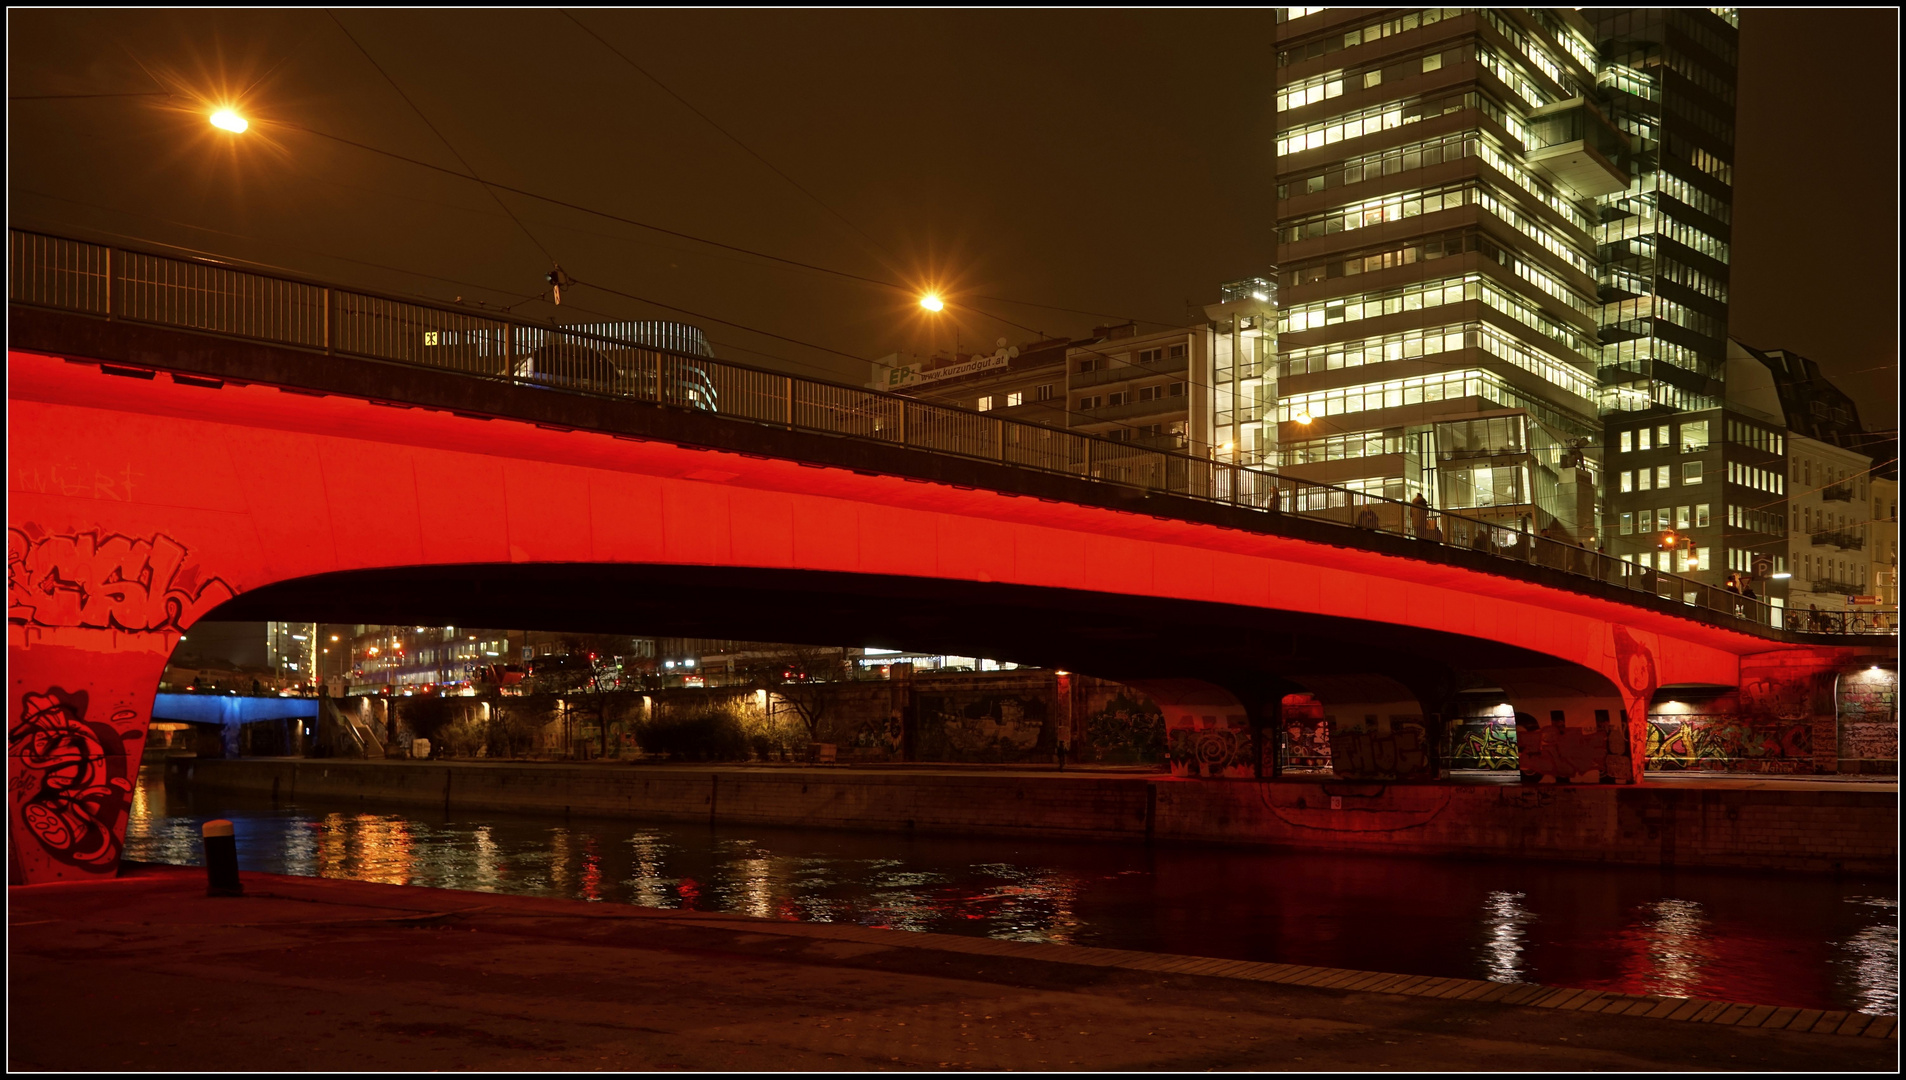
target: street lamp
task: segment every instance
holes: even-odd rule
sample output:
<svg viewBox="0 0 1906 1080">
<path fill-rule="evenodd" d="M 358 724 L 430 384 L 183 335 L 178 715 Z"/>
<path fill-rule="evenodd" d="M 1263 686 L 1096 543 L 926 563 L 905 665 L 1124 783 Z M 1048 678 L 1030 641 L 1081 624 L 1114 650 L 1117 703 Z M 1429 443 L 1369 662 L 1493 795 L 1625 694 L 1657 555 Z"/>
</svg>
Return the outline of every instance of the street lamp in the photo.
<svg viewBox="0 0 1906 1080">
<path fill-rule="evenodd" d="M 230 108 L 221 108 L 210 116 L 210 123 L 215 127 L 236 134 L 245 132 L 249 125 L 247 120 Z"/>
<path fill-rule="evenodd" d="M 944 309 L 944 301 L 935 293 L 930 292 L 923 295 L 919 301 L 920 306 L 927 311 L 937 313 Z"/>
</svg>

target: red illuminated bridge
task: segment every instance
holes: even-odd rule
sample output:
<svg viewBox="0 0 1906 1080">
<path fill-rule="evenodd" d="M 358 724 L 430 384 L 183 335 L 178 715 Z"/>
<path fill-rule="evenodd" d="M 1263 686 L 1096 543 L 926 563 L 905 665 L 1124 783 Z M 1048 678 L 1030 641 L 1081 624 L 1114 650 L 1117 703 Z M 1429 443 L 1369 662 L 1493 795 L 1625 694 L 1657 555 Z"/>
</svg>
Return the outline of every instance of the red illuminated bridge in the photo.
<svg viewBox="0 0 1906 1080">
<path fill-rule="evenodd" d="M 1312 693 L 1325 704 L 1341 759 L 1391 779 L 1435 776 L 1427 730 L 1455 693 L 1488 686 L 1563 733 L 1568 763 L 1524 762 L 1524 771 L 1638 782 L 1648 704 L 1665 687 L 1740 687 L 1743 695 L 1802 701 L 1835 672 L 1890 652 L 1885 641 L 1772 628 L 1752 600 L 1444 513 L 1434 523 L 1447 543 L 1415 537 L 1403 506 L 1337 491 L 1339 506 L 1301 515 L 1269 510 L 1275 475 L 590 335 L 195 261 L 15 232 L 10 235 L 9 880 L 37 882 L 113 872 L 157 680 L 180 635 L 202 618 L 543 627 L 927 649 L 1080 670 L 1140 687 L 1162 706 L 1172 739 L 1197 742 L 1197 760 L 1174 767 L 1205 776 L 1251 776 L 1253 735 L 1288 693 Z"/>
</svg>

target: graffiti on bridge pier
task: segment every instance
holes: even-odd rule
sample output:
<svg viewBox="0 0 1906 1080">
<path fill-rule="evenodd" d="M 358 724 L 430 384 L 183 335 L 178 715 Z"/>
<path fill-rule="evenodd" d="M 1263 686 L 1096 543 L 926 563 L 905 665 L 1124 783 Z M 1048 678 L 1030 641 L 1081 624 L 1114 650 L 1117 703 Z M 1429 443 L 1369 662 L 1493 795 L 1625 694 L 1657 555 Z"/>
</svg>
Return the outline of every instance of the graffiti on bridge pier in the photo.
<svg viewBox="0 0 1906 1080">
<path fill-rule="evenodd" d="M 1426 780 L 1435 778 L 1437 771 L 1427 727 L 1420 717 L 1392 716 L 1385 723 L 1375 717 L 1366 717 L 1359 723 L 1346 717 L 1341 721 L 1332 716 L 1330 737 L 1332 770 L 1337 776 L 1349 779 L 1385 780 Z"/>
<path fill-rule="evenodd" d="M 233 589 L 218 577 L 205 577 L 197 563 L 188 563 L 186 546 L 162 533 L 143 539 L 96 531 L 51 536 L 32 524 L 8 530 L 9 624 L 32 628 L 49 629 L 81 628 L 141 632 L 181 632 L 207 610 L 235 595 Z"/>
<path fill-rule="evenodd" d="M 116 862 L 133 785 L 129 775 L 127 749 L 115 726 L 123 727 L 138 717 L 130 709 L 114 713 L 109 723 L 88 720 L 88 693 L 53 687 L 44 692 L 23 694 L 19 721 L 7 732 L 12 771 L 8 782 L 17 818 L 52 859 L 77 867 L 109 868 Z"/>
<path fill-rule="evenodd" d="M 1222 777 L 1247 778 L 1253 775 L 1253 737 L 1249 726 L 1238 716 L 1197 716 L 1185 714 L 1168 727 L 1167 755 L 1173 775 L 1212 778 Z"/>
</svg>

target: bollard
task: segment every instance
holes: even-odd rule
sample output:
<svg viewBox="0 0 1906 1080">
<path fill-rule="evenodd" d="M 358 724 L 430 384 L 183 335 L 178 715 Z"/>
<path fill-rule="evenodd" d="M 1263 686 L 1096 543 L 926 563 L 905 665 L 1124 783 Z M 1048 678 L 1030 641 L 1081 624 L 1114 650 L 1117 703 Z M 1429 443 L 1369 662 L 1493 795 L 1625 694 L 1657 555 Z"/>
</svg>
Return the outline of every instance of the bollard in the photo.
<svg viewBox="0 0 1906 1080">
<path fill-rule="evenodd" d="M 202 828 L 202 839 L 208 878 L 208 896 L 243 896 L 243 890 L 239 879 L 233 825 L 229 820 L 219 819 L 206 822 Z"/>
</svg>

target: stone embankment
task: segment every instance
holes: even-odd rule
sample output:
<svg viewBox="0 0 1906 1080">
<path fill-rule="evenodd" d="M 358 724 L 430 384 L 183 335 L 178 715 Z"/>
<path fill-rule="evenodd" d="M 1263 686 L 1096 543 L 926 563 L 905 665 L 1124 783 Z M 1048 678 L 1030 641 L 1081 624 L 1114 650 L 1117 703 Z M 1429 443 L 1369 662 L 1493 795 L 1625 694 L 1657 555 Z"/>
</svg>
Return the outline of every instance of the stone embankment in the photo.
<svg viewBox="0 0 1906 1080">
<path fill-rule="evenodd" d="M 1892 874 L 1897 862 L 1897 789 L 1886 785 L 1802 781 L 1708 780 L 1628 786 L 1475 783 L 1381 784 L 1290 778 L 1268 783 L 1187 780 L 1104 772 L 1017 773 L 938 768 L 780 767 L 182 758 L 168 762 L 168 782 L 292 801 L 356 801 L 474 811 L 688 820 L 743 824 L 1156 842 L 1207 842 L 1303 850 L 1588 861 L 1641 865 Z"/>
</svg>

